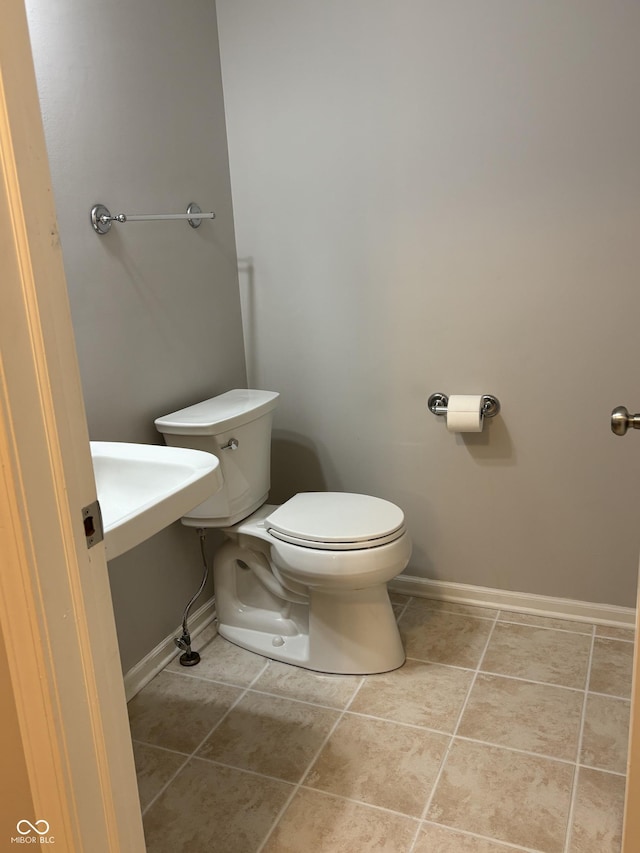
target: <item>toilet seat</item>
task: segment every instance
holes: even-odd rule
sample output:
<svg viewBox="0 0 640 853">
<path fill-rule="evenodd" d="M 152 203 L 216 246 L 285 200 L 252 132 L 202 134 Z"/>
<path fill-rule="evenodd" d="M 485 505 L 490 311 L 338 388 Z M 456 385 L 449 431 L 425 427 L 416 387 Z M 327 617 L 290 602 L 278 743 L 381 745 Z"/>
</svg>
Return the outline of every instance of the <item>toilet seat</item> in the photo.
<svg viewBox="0 0 640 853">
<path fill-rule="evenodd" d="M 300 547 L 324 550 L 344 551 L 374 548 L 390 543 L 398 539 L 405 533 L 404 515 L 398 506 L 383 499 L 361 494 L 321 492 L 298 493 L 265 518 L 265 525 L 270 535 L 280 540 Z"/>
</svg>

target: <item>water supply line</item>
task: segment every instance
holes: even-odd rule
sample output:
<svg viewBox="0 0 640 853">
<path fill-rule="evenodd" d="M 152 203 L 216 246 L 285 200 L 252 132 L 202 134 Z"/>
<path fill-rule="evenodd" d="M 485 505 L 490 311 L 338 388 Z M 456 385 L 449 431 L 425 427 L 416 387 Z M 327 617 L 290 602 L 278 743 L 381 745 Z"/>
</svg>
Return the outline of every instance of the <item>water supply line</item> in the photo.
<svg viewBox="0 0 640 853">
<path fill-rule="evenodd" d="M 201 659 L 199 653 L 191 649 L 191 640 L 190 633 L 188 629 L 188 618 L 189 612 L 192 606 L 201 594 L 206 584 L 209 572 L 205 552 L 205 545 L 206 535 L 204 529 L 199 528 L 198 532 L 203 565 L 203 575 L 201 583 L 197 591 L 190 600 L 185 608 L 182 623 L 182 636 L 174 638 L 174 642 L 179 649 L 183 651 L 179 659 L 181 665 L 186 666 L 193 666 L 199 663 Z"/>
</svg>

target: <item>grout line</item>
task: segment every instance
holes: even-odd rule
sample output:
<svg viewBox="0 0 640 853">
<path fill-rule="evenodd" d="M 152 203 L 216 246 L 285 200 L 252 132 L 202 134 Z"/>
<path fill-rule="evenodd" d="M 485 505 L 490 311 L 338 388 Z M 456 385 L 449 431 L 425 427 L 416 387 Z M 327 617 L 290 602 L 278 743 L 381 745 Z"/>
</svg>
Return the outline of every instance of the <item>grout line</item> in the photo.
<svg viewBox="0 0 640 853">
<path fill-rule="evenodd" d="M 414 723 L 407 722 L 388 717 L 384 717 L 369 713 L 349 710 L 345 708 L 344 713 L 354 717 L 358 717 L 386 723 L 396 726 L 407 728 L 419 731 L 441 735 L 448 737 L 452 736 L 451 730 L 440 729 Z"/>
<path fill-rule="evenodd" d="M 583 636 L 590 636 L 594 625 L 582 623 L 575 623 L 584 625 L 584 630 L 573 630 L 557 626 L 539 624 L 535 623 L 516 621 L 505 618 L 498 619 L 499 625 L 519 627 L 545 631 L 554 631 L 559 633 Z M 561 620 L 564 621 L 571 621 L 569 620 Z"/>
<path fill-rule="evenodd" d="M 631 698 L 614 694 L 602 693 L 604 692 L 588 690 L 589 695 L 594 696 L 621 701 L 628 703 L 631 703 Z"/>
<path fill-rule="evenodd" d="M 445 750 L 437 773 L 420 818 L 420 822 L 414 836 L 413 841 L 409 848 L 408 853 L 412 853 L 418 840 L 424 822 L 430 808 L 445 767 L 450 751 L 454 743 L 455 738 L 463 716 L 469 701 L 470 696 L 480 671 L 480 666 L 484 658 L 493 634 L 498 618 L 498 613 L 497 611 L 494 620 L 488 635 L 482 652 L 479 657 L 475 671 L 459 713 L 447 746 Z"/>
<path fill-rule="evenodd" d="M 517 844 L 498 839 L 492 836 L 487 836 L 467 830 L 460 829 L 456 827 L 452 827 L 445 824 L 441 824 L 431 820 L 426 819 L 421 823 L 431 826 L 447 829 L 464 836 L 489 842 L 500 847 L 504 847 L 505 851 L 510 850 L 515 850 L 519 853 L 545 853 L 537 848 L 522 847 L 522 845 Z"/>
<path fill-rule="evenodd" d="M 149 809 L 177 776 L 182 772 L 193 756 L 171 750 L 166 750 L 164 751 L 183 756 L 184 760 L 172 775 L 168 781 L 154 797 L 147 804 L 144 808 L 141 808 L 141 816 L 143 817 Z M 141 741 L 136 741 L 139 743 L 146 746 L 161 749 L 165 749 L 161 747 L 157 747 L 153 744 L 148 744 Z"/>
<path fill-rule="evenodd" d="M 190 757 L 189 753 L 182 752 L 178 750 L 163 746 L 160 746 L 156 744 L 136 738 L 132 738 L 132 744 L 136 744 L 153 749 L 159 750 L 173 754 L 178 755 L 184 756 L 186 758 Z"/>
<path fill-rule="evenodd" d="M 195 680 L 206 682 L 212 684 L 218 684 L 231 687 L 242 690 L 248 689 L 249 685 L 245 684 L 240 684 L 222 679 L 218 678 L 214 679 L 206 676 L 198 675 L 192 672 L 183 672 L 167 669 L 165 671 L 171 674 L 181 676 Z M 262 675 L 264 671 L 264 665 L 263 667 L 258 675 Z M 265 664 L 267 664 L 269 660 L 265 659 Z M 255 677 L 250 683 L 254 683 Z"/>
<path fill-rule="evenodd" d="M 411 605 L 407 605 L 404 611 L 411 611 L 425 615 L 429 613 L 442 614 L 464 618 L 469 618 L 486 622 L 494 622 L 496 619 L 496 615 L 476 614 L 465 611 L 458 611 L 446 610 L 443 608 L 426 608 L 412 607 Z"/>
<path fill-rule="evenodd" d="M 526 622 L 509 618 L 510 611 L 500 610 L 499 613 L 504 615 L 499 615 L 498 622 L 502 624 L 516 625 L 520 626 L 545 630 L 553 630 L 565 633 L 577 634 L 591 636 L 595 627 L 595 623 L 584 622 L 577 620 L 572 620 L 565 617 L 553 617 L 545 616 L 536 618 L 552 620 L 560 622 L 573 622 L 573 624 L 582 626 L 583 630 L 577 631 L 552 625 L 541 624 L 537 622 Z"/>
<path fill-rule="evenodd" d="M 581 769 L 585 769 L 594 771 L 600 773 L 621 777 L 626 779 L 627 773 L 622 771 L 617 771 L 579 762 L 577 766 Z"/>
<path fill-rule="evenodd" d="M 344 707 L 338 707 L 324 704 L 320 702 L 316 702 L 305 699 L 301 699 L 266 690 L 264 690 L 253 688 L 246 688 L 253 694 L 260 695 L 310 706 L 324 709 L 339 713 L 344 711 L 346 706 Z M 353 689 L 357 689 L 355 685 Z M 358 690 L 360 685 L 357 685 Z"/>
<path fill-rule="evenodd" d="M 583 630 L 573 630 L 569 628 L 533 622 L 528 622 L 514 619 L 509 616 L 512 612 L 497 608 L 492 608 L 481 605 L 463 605 L 466 610 L 453 609 L 444 605 L 440 606 L 428 606 L 416 604 L 415 597 L 406 603 L 399 617 L 403 615 L 407 609 L 416 611 L 429 612 L 439 612 L 459 616 L 466 616 L 487 621 L 493 621 L 496 616 L 472 612 L 473 608 L 492 610 L 498 614 L 497 621 L 500 625 L 513 625 L 530 628 L 556 631 L 562 633 L 576 634 L 583 636 L 591 636 L 594 628 L 599 626 L 595 623 L 585 622 L 564 616 L 554 617 L 549 615 L 537 618 L 560 622 L 571 622 L 577 626 L 581 626 Z M 596 634 L 597 639 L 606 639 L 630 644 L 634 644 L 635 638 L 614 637 L 603 634 Z M 631 625 L 628 630 L 633 631 Z M 417 599 L 422 602 L 425 599 Z"/>
<path fill-rule="evenodd" d="M 241 768 L 231 764 L 214 759 L 208 758 L 204 756 L 192 755 L 189 760 L 200 761 L 228 769 L 240 774 L 244 774 L 275 782 L 291 787 L 297 784 L 289 780 L 256 771 L 246 768 Z"/>
<path fill-rule="evenodd" d="M 491 670 L 465 667 L 453 664 L 444 663 L 426 658 L 407 657 L 407 661 L 413 661 L 417 663 L 429 664 L 435 666 L 440 666 L 470 672 L 478 672 L 481 674 L 495 676 L 506 679 L 544 686 L 556 687 L 562 689 L 582 693 L 584 692 L 584 688 L 571 686 L 548 681 L 542 681 Z M 627 697 L 614 696 L 613 694 L 598 694 L 613 698 L 626 698 L 630 701 Z"/>
<path fill-rule="evenodd" d="M 584 688 L 584 696 L 578 740 L 570 801 L 565 834 L 564 853 L 569 853 L 571 842 L 573 818 L 577 797 L 578 780 L 586 714 L 593 657 L 596 635 L 596 627 L 594 624 L 593 628 Z"/>
<path fill-rule="evenodd" d="M 449 612 L 461 612 L 464 610 L 478 610 L 491 611 L 491 615 L 486 618 L 495 619 L 495 614 L 500 610 L 499 606 L 491 604 L 480 603 L 470 603 L 466 601 L 428 597 L 413 594 L 403 593 L 409 595 L 409 599 L 411 606 L 417 609 L 424 609 L 445 610 Z M 397 591 L 396 594 L 403 594 Z"/>
<path fill-rule="evenodd" d="M 570 686 L 547 681 L 536 680 L 489 670 L 479 669 L 479 674 L 493 676 L 511 680 L 521 682 L 547 687 L 552 687 L 578 693 L 584 693 L 584 688 L 578 688 Z"/>
<path fill-rule="evenodd" d="M 144 809 L 142 813 L 144 815 L 167 789 L 183 769 L 190 759 L 193 758 L 204 743 L 244 697 L 255 682 L 264 672 L 269 664 L 266 660 L 264 665 L 260 671 L 245 689 L 239 688 L 241 692 L 227 710 L 202 739 L 197 745 L 180 768 L 170 778 Z"/>
<path fill-rule="evenodd" d="M 567 684 L 559 684 L 553 681 L 538 681 L 533 678 L 524 678 L 520 675 L 508 675 L 503 672 L 497 672 L 491 669 L 479 669 L 479 675 L 490 675 L 499 678 L 507 678 L 511 681 L 519 681 L 528 684 L 535 684 L 539 687 L 556 687 L 560 690 L 569 690 L 573 693 L 584 693 L 584 687 L 571 687 Z"/>
<path fill-rule="evenodd" d="M 596 635 L 595 640 L 605 640 L 622 643 L 633 646 L 635 643 L 635 638 L 627 640 L 623 638 L 606 636 L 600 635 Z"/>
<path fill-rule="evenodd" d="M 433 666 L 440 666 L 470 672 L 478 672 L 482 674 L 497 676 L 502 678 L 525 682 L 538 685 L 555 687 L 580 693 L 584 692 L 584 688 L 580 687 L 576 688 L 571 686 L 548 681 L 542 681 L 497 671 L 467 667 L 449 663 L 445 663 L 427 658 L 420 658 L 407 656 L 406 660 L 424 664 L 429 664 Z M 613 694 L 600 694 L 608 696 Z M 616 696 L 613 698 L 626 698 Z"/>
<path fill-rule="evenodd" d="M 599 629 L 603 633 L 596 633 L 596 637 L 600 639 L 610 639 L 633 643 L 636 637 L 629 638 L 607 635 L 607 630 L 623 630 L 634 634 L 636 626 L 632 623 L 623 624 L 616 620 L 611 624 L 606 620 L 595 620 L 569 614 L 548 612 L 544 613 L 530 612 L 526 610 L 515 610 L 503 607 L 496 603 L 470 602 L 460 602 L 452 600 L 419 595 L 410 595 L 407 604 L 412 609 L 433 610 L 462 615 L 468 615 L 478 618 L 492 619 L 495 617 L 484 614 L 474 614 L 473 610 L 493 611 L 498 613 L 498 622 L 565 631 L 569 633 L 581 633 L 589 636 L 592 628 Z M 575 625 L 583 625 L 586 630 L 578 631 L 514 619 L 513 616 L 536 619 L 544 619 L 554 622 L 569 622 Z M 406 596 L 408 593 L 398 593 Z"/>
<path fill-rule="evenodd" d="M 420 658 L 407 656 L 406 660 L 417 663 L 426 664 L 470 672 L 478 672 L 481 674 L 491 675 L 506 679 L 544 686 L 549 686 L 575 692 L 584 693 L 584 687 L 574 687 L 569 685 L 523 677 L 497 671 L 479 668 L 472 668 L 449 663 L 445 663 L 427 658 Z M 618 698 L 630 701 L 629 697 L 618 696 L 613 694 L 607 694 L 601 693 L 600 695 L 612 698 Z"/>
<path fill-rule="evenodd" d="M 396 624 L 400 624 L 399 623 L 401 619 L 404 615 L 406 611 L 409 606 L 412 599 L 410 597 L 396 616 Z M 392 603 L 392 608 L 393 606 L 393 601 Z"/>
<path fill-rule="evenodd" d="M 419 610 L 433 610 L 458 614 L 463 615 L 476 615 L 473 611 L 483 610 L 488 612 L 477 614 L 476 618 L 486 618 L 490 620 L 494 619 L 501 608 L 480 604 L 472 604 L 436 599 L 427 599 L 416 596 L 412 596 L 408 603 L 410 607 Z"/>
<path fill-rule="evenodd" d="M 456 734 L 453 738 L 458 741 L 477 744 L 483 746 L 487 746 L 518 754 L 546 760 L 568 765 L 575 766 L 575 761 L 572 759 L 566 759 L 555 756 L 545 754 L 519 748 L 492 741 L 486 741 L 467 736 Z"/>
<path fill-rule="evenodd" d="M 407 656 L 405 661 L 412 661 L 418 663 L 429 664 L 435 666 L 440 666 L 470 672 L 475 672 L 477 668 L 447 663 L 445 663 L 427 658 L 420 658 L 411 656 Z"/>
<path fill-rule="evenodd" d="M 366 676 L 362 676 L 359 684 L 354 691 L 350 699 L 330 729 L 323 741 L 302 773 L 299 782 L 295 785 L 294 789 L 283 805 L 256 851 L 256 853 L 261 853 L 273 832 L 294 798 L 302 786 L 304 780 L 334 732 L 363 685 Z"/>
<path fill-rule="evenodd" d="M 360 806 L 396 816 L 419 824 L 420 819 L 418 817 L 386 807 L 352 797 L 338 794 L 328 791 L 311 787 L 300 782 L 299 788 L 339 801 L 345 801 Z"/>
</svg>

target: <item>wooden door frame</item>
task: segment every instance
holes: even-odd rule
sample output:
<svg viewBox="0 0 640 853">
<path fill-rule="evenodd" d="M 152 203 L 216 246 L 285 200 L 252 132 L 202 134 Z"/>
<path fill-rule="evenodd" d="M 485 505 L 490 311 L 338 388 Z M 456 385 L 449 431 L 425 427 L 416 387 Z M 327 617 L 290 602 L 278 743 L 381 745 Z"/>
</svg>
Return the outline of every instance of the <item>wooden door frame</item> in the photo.
<svg viewBox="0 0 640 853">
<path fill-rule="evenodd" d="M 96 498 L 87 427 L 24 4 L 22 0 L 3 0 L 0 34 L 0 570 L 0 645 L 4 645 L 13 701 L 2 706 L 20 736 L 11 753 L 22 782 L 10 804 L 0 804 L 0 831 L 17 835 L 18 821 L 46 821 L 55 849 L 71 853 L 142 853 L 145 848 L 122 675 L 103 543 L 87 549 L 81 508 Z M 3 850 L 10 837 L 0 837 Z"/>
</svg>

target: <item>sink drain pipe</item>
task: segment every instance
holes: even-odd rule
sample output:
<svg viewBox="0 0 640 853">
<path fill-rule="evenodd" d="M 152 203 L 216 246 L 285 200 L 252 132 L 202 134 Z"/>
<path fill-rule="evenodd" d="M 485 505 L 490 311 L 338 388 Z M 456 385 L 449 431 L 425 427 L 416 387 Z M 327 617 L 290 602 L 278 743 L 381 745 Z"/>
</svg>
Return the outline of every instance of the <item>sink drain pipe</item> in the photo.
<svg viewBox="0 0 640 853">
<path fill-rule="evenodd" d="M 192 606 L 201 594 L 206 584 L 209 572 L 205 552 L 205 545 L 206 535 L 204 529 L 198 529 L 203 566 L 203 577 L 199 588 L 190 600 L 185 608 L 182 623 L 182 636 L 174 638 L 175 645 L 184 652 L 179 659 L 181 665 L 186 666 L 193 666 L 199 663 L 201 659 L 199 653 L 191 649 L 191 637 L 188 628 L 188 616 Z"/>
</svg>

